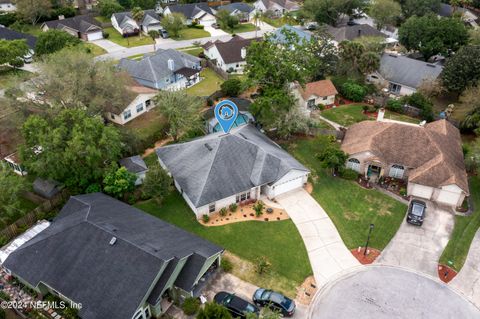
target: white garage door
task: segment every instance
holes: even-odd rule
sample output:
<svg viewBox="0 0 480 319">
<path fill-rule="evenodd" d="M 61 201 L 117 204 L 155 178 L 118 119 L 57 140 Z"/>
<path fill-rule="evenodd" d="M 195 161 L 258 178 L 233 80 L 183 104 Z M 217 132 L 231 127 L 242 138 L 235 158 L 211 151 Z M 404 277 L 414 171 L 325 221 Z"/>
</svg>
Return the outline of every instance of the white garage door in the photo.
<svg viewBox="0 0 480 319">
<path fill-rule="evenodd" d="M 102 31 L 97 31 L 99 32 L 89 33 L 87 35 L 87 40 L 90 41 L 98 40 L 103 38 L 103 36 Z"/>
<path fill-rule="evenodd" d="M 274 186 L 272 190 L 273 194 L 274 195 L 270 197 L 274 197 L 294 189 L 298 188 L 303 187 L 303 180 L 304 176 L 300 176 L 300 177 L 295 178 Z"/>
<path fill-rule="evenodd" d="M 433 193 L 433 189 L 432 187 L 416 184 L 411 184 L 411 193 L 408 195 L 410 195 L 426 199 L 431 199 L 431 197 Z"/>
<path fill-rule="evenodd" d="M 445 190 L 440 190 L 438 194 L 437 201 L 440 202 L 451 205 L 457 205 L 460 198 L 461 194 Z"/>
<path fill-rule="evenodd" d="M 201 25 L 208 26 L 206 27 L 210 26 L 216 22 L 216 20 L 214 18 L 210 19 L 206 18 L 208 19 L 200 19 L 200 21 L 199 21 Z"/>
</svg>

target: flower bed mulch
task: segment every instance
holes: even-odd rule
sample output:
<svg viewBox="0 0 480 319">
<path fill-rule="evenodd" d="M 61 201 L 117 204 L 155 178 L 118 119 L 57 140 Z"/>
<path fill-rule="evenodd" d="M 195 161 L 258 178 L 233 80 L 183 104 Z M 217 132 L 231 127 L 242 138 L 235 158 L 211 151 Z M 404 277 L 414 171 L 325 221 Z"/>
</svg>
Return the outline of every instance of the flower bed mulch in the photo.
<svg viewBox="0 0 480 319">
<path fill-rule="evenodd" d="M 441 280 L 446 283 L 449 283 L 457 274 L 457 272 L 453 269 L 446 265 L 440 264 L 439 264 L 437 269 L 438 271 L 438 275 L 440 279 Z"/>
<path fill-rule="evenodd" d="M 365 247 L 362 247 L 359 252 L 358 248 L 356 249 L 352 249 L 351 252 L 354 257 L 362 264 L 364 265 L 373 263 L 376 259 L 381 253 L 381 251 L 374 248 L 369 247 L 367 251 L 368 253 L 365 257 L 364 255 Z"/>
</svg>

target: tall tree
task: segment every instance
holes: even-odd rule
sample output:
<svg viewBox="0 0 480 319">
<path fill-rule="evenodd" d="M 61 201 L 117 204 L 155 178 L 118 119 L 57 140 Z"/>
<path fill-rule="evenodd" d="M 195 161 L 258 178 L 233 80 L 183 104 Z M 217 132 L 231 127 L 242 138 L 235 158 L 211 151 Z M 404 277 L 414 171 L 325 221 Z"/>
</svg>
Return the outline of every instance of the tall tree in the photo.
<svg viewBox="0 0 480 319">
<path fill-rule="evenodd" d="M 462 106 L 469 111 L 461 123 L 461 127 L 466 130 L 473 131 L 478 131 L 477 135 L 480 135 L 480 86 L 476 85 L 468 88 L 462 93 L 459 99 Z"/>
<path fill-rule="evenodd" d="M 20 202 L 21 193 L 27 189 L 26 184 L 24 179 L 16 175 L 10 170 L 5 166 L 0 164 L 0 189 L 2 190 L 0 193 L 0 220 L 2 224 L 6 224 L 11 222 L 17 218 L 22 212 Z"/>
<path fill-rule="evenodd" d="M 433 13 L 437 13 L 440 7 L 441 0 L 399 0 L 400 4 L 401 4 L 404 17 L 408 18 L 412 16 L 422 16 Z"/>
<path fill-rule="evenodd" d="M 380 59 L 379 55 L 373 52 L 366 52 L 361 55 L 361 56 L 358 62 L 358 66 L 359 70 L 362 74 L 367 75 L 379 69 L 380 65 Z"/>
<path fill-rule="evenodd" d="M 457 18 L 439 18 L 434 15 L 428 15 L 421 17 L 414 16 L 408 19 L 399 29 L 399 39 L 401 44 L 405 46 L 408 50 L 415 50 L 421 52 L 426 61 L 432 56 L 438 54 L 448 55 L 449 51 L 457 51 L 460 47 L 468 42 L 468 32 L 462 20 Z"/>
<path fill-rule="evenodd" d="M 217 16 L 217 20 L 222 29 L 226 29 L 231 31 L 232 33 L 234 29 L 239 23 L 239 20 L 237 16 L 233 15 L 231 15 L 229 11 L 225 10 L 218 10 L 216 16 Z"/>
<path fill-rule="evenodd" d="M 393 25 L 396 21 L 397 18 L 401 16 L 401 5 L 393 0 L 376 0 L 371 3 L 369 8 L 369 12 L 370 16 L 374 19 L 377 29 L 379 30 L 383 29 L 386 25 Z"/>
<path fill-rule="evenodd" d="M 16 61 L 20 59 L 21 60 L 28 53 L 29 49 L 27 44 L 25 40 L 6 40 L 0 39 L 0 65 L 9 63 L 10 64 L 15 64 Z"/>
<path fill-rule="evenodd" d="M 467 87 L 477 85 L 480 78 L 480 46 L 477 45 L 473 46 L 464 46 L 454 55 L 448 59 L 442 73 L 442 82 L 447 90 L 460 93 Z"/>
<path fill-rule="evenodd" d="M 40 91 L 47 92 L 44 96 L 45 101 L 56 111 L 60 109 L 71 108 L 77 108 L 84 109 L 91 115 L 102 114 L 107 111 L 117 110 L 125 107 L 125 103 L 131 101 L 133 93 L 125 88 L 129 85 L 131 81 L 128 76 L 124 73 L 119 72 L 111 62 L 99 61 L 94 60 L 91 55 L 75 50 L 63 50 L 47 56 L 39 65 L 40 71 L 39 81 L 36 82 Z"/>
<path fill-rule="evenodd" d="M 257 38 L 257 32 L 259 28 L 261 21 L 262 16 L 263 16 L 261 12 L 257 10 L 256 9 L 252 18 L 253 24 L 254 22 L 255 30 L 255 38 Z"/>
<path fill-rule="evenodd" d="M 304 2 L 303 11 L 304 15 L 316 21 L 321 24 L 325 23 L 327 24 L 336 25 L 339 18 L 342 14 L 352 15 L 355 10 L 358 9 L 362 11 L 366 8 L 368 1 L 364 0 L 307 0 Z"/>
<path fill-rule="evenodd" d="M 144 17 L 144 11 L 139 7 L 134 7 L 131 11 L 132 17 L 136 22 L 138 25 L 139 26 L 140 26 Z M 140 27 L 140 37 L 142 37 L 142 31 Z"/>
<path fill-rule="evenodd" d="M 111 18 L 112 14 L 124 10 L 124 8 L 118 1 L 114 0 L 99 0 L 97 6 L 98 10 L 99 8 L 100 15 L 106 18 Z"/>
<path fill-rule="evenodd" d="M 103 182 L 103 187 L 105 192 L 117 198 L 122 198 L 126 193 L 131 192 L 135 189 L 135 182 L 137 178 L 135 174 L 130 172 L 124 167 L 119 168 L 116 163 L 112 163 L 111 168 L 107 169 L 104 175 Z"/>
<path fill-rule="evenodd" d="M 167 120 L 168 125 L 167 134 L 177 141 L 182 134 L 190 130 L 202 129 L 201 111 L 202 105 L 201 99 L 194 96 L 189 95 L 182 91 L 160 91 L 154 99 L 156 106 L 155 110 L 161 113 Z"/>
<path fill-rule="evenodd" d="M 52 5 L 50 0 L 17 0 L 16 2 L 17 12 L 22 18 L 30 22 L 34 25 L 43 17 L 48 17 L 51 11 Z"/>
<path fill-rule="evenodd" d="M 64 31 L 60 30 L 53 29 L 42 33 L 38 36 L 35 48 L 35 53 L 40 56 L 41 55 L 50 54 L 62 50 L 63 48 L 76 46 L 81 43 L 79 39 L 71 35 Z"/>
<path fill-rule="evenodd" d="M 164 15 L 164 16 L 160 23 L 163 28 L 167 31 L 172 38 L 177 38 L 179 37 L 179 33 L 182 29 L 186 28 L 186 19 L 184 15 L 180 13 L 173 13 L 168 15 Z"/>
<path fill-rule="evenodd" d="M 142 185 L 142 192 L 146 197 L 153 198 L 159 205 L 163 199 L 170 192 L 172 179 L 165 170 L 156 161 L 156 164 L 149 167 Z"/>
</svg>

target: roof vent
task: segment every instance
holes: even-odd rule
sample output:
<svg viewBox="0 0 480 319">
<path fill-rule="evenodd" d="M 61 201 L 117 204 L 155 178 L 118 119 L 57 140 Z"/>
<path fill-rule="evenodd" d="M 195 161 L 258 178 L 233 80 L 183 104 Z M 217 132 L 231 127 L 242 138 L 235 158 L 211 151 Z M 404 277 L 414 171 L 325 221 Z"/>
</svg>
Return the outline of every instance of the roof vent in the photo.
<svg viewBox="0 0 480 319">
<path fill-rule="evenodd" d="M 174 71 L 175 66 L 174 64 L 174 60 L 170 59 L 168 59 L 168 68 L 172 71 Z"/>
<path fill-rule="evenodd" d="M 427 63 L 426 65 L 430 67 L 436 68 L 435 67 L 437 66 L 435 64 Z"/>
<path fill-rule="evenodd" d="M 112 237 L 112 238 L 109 243 L 112 247 L 116 242 L 117 238 L 116 237 Z"/>
<path fill-rule="evenodd" d="M 207 143 L 205 143 L 204 146 L 210 151 L 212 151 L 213 150 L 211 146 Z"/>
</svg>

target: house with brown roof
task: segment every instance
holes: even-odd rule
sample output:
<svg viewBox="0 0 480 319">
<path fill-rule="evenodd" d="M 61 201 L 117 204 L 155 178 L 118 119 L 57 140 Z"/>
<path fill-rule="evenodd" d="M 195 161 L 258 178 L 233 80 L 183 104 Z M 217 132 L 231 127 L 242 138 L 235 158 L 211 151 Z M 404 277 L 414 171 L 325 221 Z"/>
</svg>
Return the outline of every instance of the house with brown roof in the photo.
<svg viewBox="0 0 480 319">
<path fill-rule="evenodd" d="M 465 197 L 469 195 L 469 190 L 462 149 L 462 145 L 459 130 L 447 121 L 442 120 L 420 125 L 388 120 L 384 119 L 384 110 L 380 110 L 377 121 L 364 121 L 353 125 L 348 128 L 341 146 L 342 150 L 350 155 L 345 165 L 375 182 L 381 177 L 390 177 L 405 180 L 407 184 L 407 195 L 433 201 L 445 205 L 460 206 Z"/>
<path fill-rule="evenodd" d="M 246 61 L 247 47 L 250 45 L 252 41 L 257 41 L 261 38 L 253 39 L 245 39 L 238 35 L 233 37 L 228 41 L 224 42 L 219 40 L 206 42 L 203 46 L 205 56 L 212 61 L 212 63 L 226 72 L 233 73 L 242 74 Z"/>
<path fill-rule="evenodd" d="M 334 105 L 335 101 L 335 97 L 338 93 L 334 85 L 331 81 L 327 79 L 308 83 L 303 87 L 298 83 L 293 83 L 291 86 L 291 90 L 297 101 L 298 106 L 303 110 L 307 112 L 319 106 L 319 105 L 330 106 Z"/>
<path fill-rule="evenodd" d="M 65 18 L 60 15 L 58 20 L 48 21 L 44 22 L 41 27 L 43 31 L 47 31 L 51 29 L 56 29 L 64 31 L 74 36 L 86 41 L 92 41 L 96 40 L 103 39 L 103 31 L 101 25 L 93 16 L 89 15 L 80 15 L 75 17 Z"/>
</svg>

